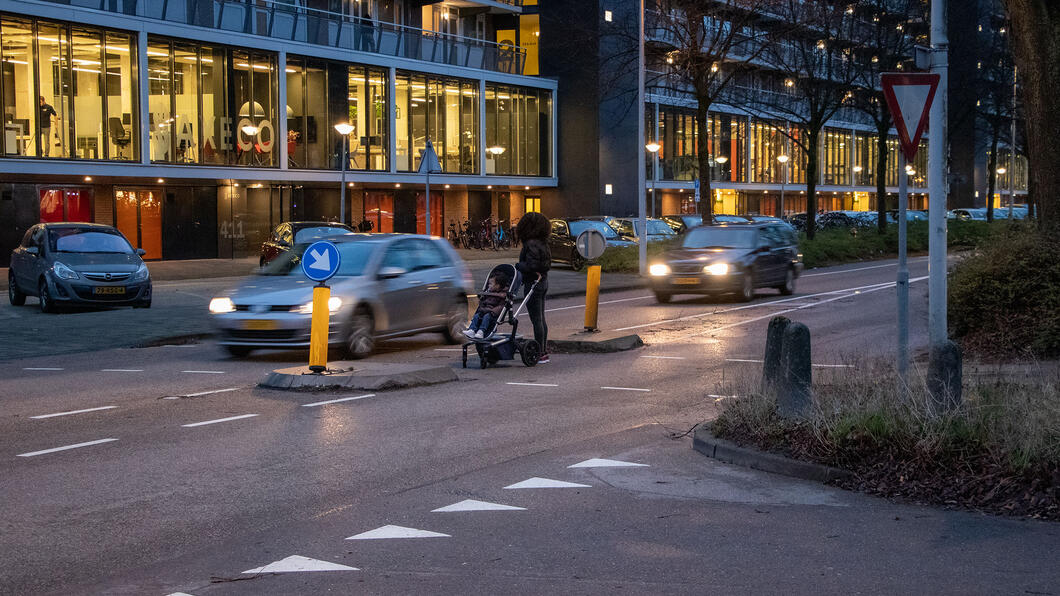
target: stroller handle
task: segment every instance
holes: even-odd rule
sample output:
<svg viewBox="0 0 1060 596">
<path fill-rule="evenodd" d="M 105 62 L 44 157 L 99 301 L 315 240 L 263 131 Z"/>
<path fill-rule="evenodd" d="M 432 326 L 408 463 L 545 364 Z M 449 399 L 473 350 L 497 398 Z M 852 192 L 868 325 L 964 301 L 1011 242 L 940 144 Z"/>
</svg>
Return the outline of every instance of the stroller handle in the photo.
<svg viewBox="0 0 1060 596">
<path fill-rule="evenodd" d="M 513 319 L 519 316 L 530 297 L 534 292 L 540 280 L 538 279 L 531 284 L 530 289 L 526 293 L 523 300 L 512 316 Z"/>
</svg>

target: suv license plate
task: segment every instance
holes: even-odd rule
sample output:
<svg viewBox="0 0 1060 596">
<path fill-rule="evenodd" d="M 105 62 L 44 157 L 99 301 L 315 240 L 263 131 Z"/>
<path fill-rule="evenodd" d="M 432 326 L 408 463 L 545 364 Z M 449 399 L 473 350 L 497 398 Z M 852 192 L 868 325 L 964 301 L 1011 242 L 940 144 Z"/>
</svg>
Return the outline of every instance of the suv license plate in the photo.
<svg viewBox="0 0 1060 596">
<path fill-rule="evenodd" d="M 700 284 L 700 279 L 697 277 L 678 277 L 673 280 L 673 283 L 679 285 L 696 285 Z"/>
</svg>

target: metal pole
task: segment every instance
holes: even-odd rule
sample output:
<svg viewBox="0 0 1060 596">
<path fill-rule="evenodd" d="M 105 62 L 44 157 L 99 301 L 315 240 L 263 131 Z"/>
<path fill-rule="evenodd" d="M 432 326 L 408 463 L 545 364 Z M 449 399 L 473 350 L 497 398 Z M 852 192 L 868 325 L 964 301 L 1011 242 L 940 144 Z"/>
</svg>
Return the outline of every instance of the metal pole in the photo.
<svg viewBox="0 0 1060 596">
<path fill-rule="evenodd" d="M 645 36 L 645 16 L 644 0 L 640 0 L 639 5 L 638 71 L 637 104 L 638 134 L 637 168 L 638 176 L 637 192 L 638 202 L 638 216 L 640 231 L 638 245 L 639 269 L 640 275 L 644 276 L 647 271 L 647 252 L 645 178 L 646 161 L 644 156 L 645 150 L 645 54 L 644 50 Z"/>
<path fill-rule="evenodd" d="M 425 220 L 426 224 L 426 235 L 431 236 L 430 190 L 430 168 L 428 164 L 426 175 L 426 200 L 425 198 L 426 206 Z"/>
<path fill-rule="evenodd" d="M 652 186 L 651 201 L 652 199 L 651 217 L 656 217 L 656 171 L 658 164 L 657 152 L 653 152 L 653 167 Z"/>
<path fill-rule="evenodd" d="M 784 218 L 785 210 L 785 190 L 787 181 L 788 173 L 788 167 L 786 162 L 783 164 L 784 168 L 784 174 L 782 178 L 782 183 L 780 202 L 780 212 L 779 216 L 782 220 Z"/>
<path fill-rule="evenodd" d="M 904 153 L 902 153 L 899 174 L 899 184 L 898 243 L 898 266 L 896 286 L 897 292 L 897 315 L 898 335 L 897 368 L 903 386 L 907 384 L 909 357 L 908 337 L 909 329 L 908 319 L 909 315 L 909 299 L 908 295 L 909 273 L 907 262 L 907 218 L 908 184 L 907 163 Z"/>
<path fill-rule="evenodd" d="M 1010 141 L 1010 166 L 1008 171 L 1009 177 L 1009 200 L 1008 219 L 1013 220 L 1013 208 L 1015 197 L 1014 191 L 1015 189 L 1015 172 L 1016 133 L 1017 83 L 1018 68 L 1014 67 L 1013 80 L 1013 91 L 1011 120 Z"/>
<path fill-rule="evenodd" d="M 931 346 L 941 346 L 947 339 L 947 281 L 946 277 L 947 251 L 946 241 L 947 173 L 948 136 L 947 131 L 948 42 L 946 31 L 946 0 L 932 0 L 931 19 L 932 71 L 940 76 L 940 82 L 930 112 L 929 167 L 929 335 Z"/>
<path fill-rule="evenodd" d="M 348 157 L 348 134 L 343 136 L 344 141 L 343 143 L 342 166 L 340 198 L 340 223 L 346 224 L 345 210 L 346 194 L 346 168 Z"/>
</svg>

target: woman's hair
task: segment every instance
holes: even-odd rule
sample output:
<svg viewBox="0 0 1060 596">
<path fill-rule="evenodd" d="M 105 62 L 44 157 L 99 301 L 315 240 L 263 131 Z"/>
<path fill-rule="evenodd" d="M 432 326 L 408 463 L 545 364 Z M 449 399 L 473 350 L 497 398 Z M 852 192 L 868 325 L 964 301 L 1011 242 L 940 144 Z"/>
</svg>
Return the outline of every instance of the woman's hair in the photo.
<svg viewBox="0 0 1060 596">
<path fill-rule="evenodd" d="M 535 212 L 531 212 L 524 215 L 519 221 L 516 228 L 516 232 L 520 241 L 530 240 L 534 239 L 541 240 L 546 240 L 550 234 L 551 227 L 548 219 L 540 213 Z"/>
</svg>

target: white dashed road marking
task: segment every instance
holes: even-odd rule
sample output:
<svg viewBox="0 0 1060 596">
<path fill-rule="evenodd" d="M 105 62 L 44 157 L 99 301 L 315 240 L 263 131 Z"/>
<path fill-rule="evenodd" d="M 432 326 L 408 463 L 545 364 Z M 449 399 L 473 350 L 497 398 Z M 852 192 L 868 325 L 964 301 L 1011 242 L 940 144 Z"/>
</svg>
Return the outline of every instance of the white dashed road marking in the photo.
<svg viewBox="0 0 1060 596">
<path fill-rule="evenodd" d="M 277 573 L 332 571 L 357 571 L 357 568 L 347 566 L 297 555 L 293 555 L 258 568 L 248 570 L 243 572 L 243 574 L 254 574 Z"/>
<path fill-rule="evenodd" d="M 207 421 L 181 425 L 184 427 L 195 427 L 220 423 L 242 419 L 259 416 L 257 414 L 246 414 L 242 415 Z"/>
<path fill-rule="evenodd" d="M 507 511 L 526 510 L 525 508 L 506 505 L 480 501 L 469 499 L 447 506 L 433 510 L 432 512 L 457 512 L 480 511 Z"/>
<path fill-rule="evenodd" d="M 99 407 L 79 410 L 56 413 L 34 416 L 29 417 L 32 419 L 43 419 L 78 414 L 99 411 L 113 409 L 118 406 L 105 406 L 103 407 Z"/>
<path fill-rule="evenodd" d="M 21 370 L 32 371 L 63 371 L 65 368 L 53 367 L 25 367 Z"/>
<path fill-rule="evenodd" d="M 144 372 L 144 369 L 101 369 L 101 372 Z"/>
<path fill-rule="evenodd" d="M 528 489 L 551 488 L 590 488 L 591 485 L 582 484 L 537 477 L 534 477 L 527 480 L 504 487 L 504 489 Z"/>
<path fill-rule="evenodd" d="M 343 402 L 351 401 L 375 397 L 375 394 L 367 394 L 365 395 L 347 397 L 323 401 L 306 404 L 302 404 L 302 407 L 312 407 Z"/>
<path fill-rule="evenodd" d="M 195 374 L 225 374 L 225 371 L 201 370 L 183 370 L 182 373 Z"/>
<path fill-rule="evenodd" d="M 570 468 L 586 468 L 609 467 L 648 467 L 648 465 L 644 464 L 607 459 L 593 458 L 567 467 Z"/>
<path fill-rule="evenodd" d="M 509 382 L 506 385 L 523 386 L 552 387 L 558 387 L 558 384 L 538 383 Z"/>
<path fill-rule="evenodd" d="M 20 454 L 16 457 L 30 457 L 52 453 L 67 450 L 91 446 L 117 441 L 119 439 L 113 438 L 109 438 L 99 440 L 86 442 L 54 448 L 38 451 Z"/>
<path fill-rule="evenodd" d="M 673 356 L 661 356 L 645 355 L 640 358 L 656 359 L 673 360 L 683 360 L 687 357 Z"/>
<path fill-rule="evenodd" d="M 810 365 L 813 367 L 824 368 L 854 368 L 854 365 L 848 364 L 815 364 Z M 764 361 L 759 359 L 725 359 L 729 362 L 746 363 L 764 363 Z"/>
<path fill-rule="evenodd" d="M 620 387 L 608 386 L 603 386 L 599 389 L 606 390 L 631 391 L 636 392 L 651 392 L 651 389 L 643 388 Z"/>
<path fill-rule="evenodd" d="M 219 393 L 230 392 L 242 389 L 242 387 L 232 387 L 223 389 L 198 392 L 181 395 L 164 397 L 163 399 L 175 399 L 195 397 Z"/>
<path fill-rule="evenodd" d="M 376 529 L 365 532 L 346 538 L 346 540 L 390 539 L 448 537 L 452 537 L 447 534 L 393 525 L 387 525 Z"/>
</svg>

